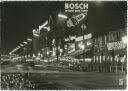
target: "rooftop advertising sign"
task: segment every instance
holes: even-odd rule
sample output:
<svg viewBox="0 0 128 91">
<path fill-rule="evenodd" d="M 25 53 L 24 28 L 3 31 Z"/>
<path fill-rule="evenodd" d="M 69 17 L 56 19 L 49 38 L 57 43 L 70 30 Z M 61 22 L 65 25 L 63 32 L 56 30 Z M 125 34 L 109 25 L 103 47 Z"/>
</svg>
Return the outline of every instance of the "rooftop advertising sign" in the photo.
<svg viewBox="0 0 128 91">
<path fill-rule="evenodd" d="M 86 15 L 87 17 L 88 9 L 88 3 L 84 2 L 79 3 L 77 2 L 78 3 L 72 2 L 66 2 L 65 5 L 65 12 L 68 13 L 74 13 L 74 15 L 67 20 L 67 25 L 68 27 L 72 27 L 78 25 L 84 18 L 85 20 Z"/>
<path fill-rule="evenodd" d="M 87 12 L 88 8 L 88 3 L 83 2 L 79 3 L 74 3 L 72 2 L 68 3 L 69 2 L 65 3 L 65 12 Z"/>
</svg>

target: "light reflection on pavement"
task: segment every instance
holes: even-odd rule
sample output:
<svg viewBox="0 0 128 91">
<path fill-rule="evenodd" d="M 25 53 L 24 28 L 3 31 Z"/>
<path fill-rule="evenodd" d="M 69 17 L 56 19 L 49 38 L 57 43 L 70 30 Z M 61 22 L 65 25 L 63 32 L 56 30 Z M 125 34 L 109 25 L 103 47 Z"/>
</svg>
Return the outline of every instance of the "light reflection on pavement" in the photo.
<svg viewBox="0 0 128 91">
<path fill-rule="evenodd" d="M 28 79 L 36 84 L 36 87 L 32 89 L 40 89 L 38 90 L 45 89 L 63 89 L 67 90 L 68 89 L 77 90 L 82 89 L 80 90 L 89 89 L 125 89 L 126 87 L 126 76 L 125 74 L 117 73 L 105 73 L 91 72 L 87 72 L 71 71 L 67 71 L 63 72 L 57 69 L 52 70 L 50 69 L 54 69 L 48 66 L 42 67 L 38 66 L 37 68 L 41 70 L 38 70 L 33 67 L 28 66 L 19 64 L 18 65 L 10 66 L 4 69 L 2 69 L 2 74 L 12 74 L 16 73 L 23 74 L 30 74 L 24 79 Z M 119 79 L 123 79 L 123 84 L 121 87 L 119 84 Z M 29 88 L 21 88 L 24 89 L 31 89 Z"/>
</svg>

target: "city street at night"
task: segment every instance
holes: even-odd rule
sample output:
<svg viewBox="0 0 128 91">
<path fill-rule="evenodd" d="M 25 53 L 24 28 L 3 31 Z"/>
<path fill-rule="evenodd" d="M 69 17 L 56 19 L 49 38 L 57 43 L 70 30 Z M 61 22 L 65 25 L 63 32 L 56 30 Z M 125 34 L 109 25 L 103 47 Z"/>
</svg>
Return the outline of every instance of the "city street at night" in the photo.
<svg viewBox="0 0 128 91">
<path fill-rule="evenodd" d="M 61 72 L 57 70 L 56 71 L 42 70 L 39 71 L 30 69 L 28 70 L 17 70 L 13 69 L 12 71 L 10 68 L 10 70 L 2 72 L 2 77 L 8 76 L 9 75 L 16 74 L 20 74 L 24 77 L 23 78 L 28 80 L 32 82 L 36 85 L 32 88 L 33 87 L 28 88 L 24 88 L 22 87 L 21 89 L 53 89 L 65 90 L 68 89 L 74 90 L 95 89 L 125 89 L 126 87 L 126 77 L 125 73 L 108 73 L 90 72 L 81 72 L 75 71 L 65 72 Z M 4 84 L 6 80 L 3 79 L 5 78 L 2 78 L 2 84 Z M 123 82 L 121 85 L 119 81 L 119 80 L 123 80 Z M 12 86 L 12 89 L 15 89 L 15 87 Z M 8 89 L 5 87 L 3 87 L 3 89 Z M 16 78 L 12 78 L 10 79 L 14 79 Z"/>
<path fill-rule="evenodd" d="M 37 89 L 39 90 L 44 89 L 48 89 L 48 90 L 52 89 L 64 90 L 69 89 L 73 90 L 96 89 L 125 89 L 126 87 L 126 74 L 121 72 L 115 73 L 107 73 L 91 72 L 73 71 L 69 69 L 64 69 L 63 67 L 63 71 L 59 69 L 61 68 L 55 69 L 52 68 L 58 68 L 56 67 L 49 68 L 48 66 L 46 67 L 38 67 L 38 69 L 35 69 L 31 67 L 20 65 L 21 66 L 14 65 L 16 66 L 12 65 L 14 66 L 8 66 L 2 70 L 2 84 L 5 84 L 7 80 L 5 80 L 3 79 L 7 77 L 5 76 L 11 75 L 10 76 L 14 74 L 21 74 L 23 78 L 29 80 L 27 81 L 31 81 L 34 85 L 33 87 L 27 87 L 21 86 L 21 88 L 16 88 L 19 89 Z M 11 79 L 7 78 L 9 82 L 10 81 L 14 81 L 12 80 L 16 78 L 14 78 L 12 77 Z M 17 89 L 15 88 L 17 87 L 13 86 L 9 89 Z M 3 86 L 3 89 L 8 89 L 7 86 Z M 122 82 L 120 85 L 120 80 L 122 80 Z"/>
<path fill-rule="evenodd" d="M 5 90 L 107 90 L 125 90 L 127 86 L 127 22 L 127 2 L 125 1 L 67 1 L 36 1 L 32 2 L 26 1 L 22 2 L 10 1 L 3 1 L 1 4 L 1 35 L 0 40 L 0 67 L 1 87 L 0 89 Z"/>
</svg>

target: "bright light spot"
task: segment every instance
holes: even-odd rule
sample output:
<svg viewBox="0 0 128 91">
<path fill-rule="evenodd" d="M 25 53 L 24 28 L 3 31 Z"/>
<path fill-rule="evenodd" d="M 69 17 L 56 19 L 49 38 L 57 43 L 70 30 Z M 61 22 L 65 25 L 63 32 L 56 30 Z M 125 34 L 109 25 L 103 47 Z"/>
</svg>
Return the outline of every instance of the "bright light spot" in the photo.
<svg viewBox="0 0 128 91">
<path fill-rule="evenodd" d="M 52 55 L 53 56 L 57 55 L 56 54 L 56 48 L 53 48 Z"/>
<path fill-rule="evenodd" d="M 36 57 L 34 53 L 33 56 L 34 57 Z"/>
<path fill-rule="evenodd" d="M 75 36 L 71 36 L 70 39 L 71 40 L 73 40 L 77 38 Z"/>
<path fill-rule="evenodd" d="M 83 59 L 87 62 L 91 62 L 92 59 L 91 58 L 90 58 Z"/>
<path fill-rule="evenodd" d="M 55 56 L 56 53 L 54 52 L 53 51 L 52 56 Z"/>
<path fill-rule="evenodd" d="M 91 46 L 91 42 L 87 42 L 88 47 L 90 44 Z"/>
<path fill-rule="evenodd" d="M 49 53 L 49 51 L 47 51 L 47 56 Z"/>
<path fill-rule="evenodd" d="M 13 52 L 8 53 L 11 55 L 12 53 Z"/>
<path fill-rule="evenodd" d="M 49 31 L 50 31 L 50 27 L 43 27 L 43 28 L 48 30 Z"/>
<path fill-rule="evenodd" d="M 55 39 L 53 39 L 52 43 L 54 44 L 55 43 Z"/>
<path fill-rule="evenodd" d="M 127 36 L 123 36 L 125 37 L 122 37 L 122 40 L 124 44 L 127 44 Z"/>
<path fill-rule="evenodd" d="M 38 57 L 39 56 L 42 54 L 38 53 Z"/>
<path fill-rule="evenodd" d="M 62 14 L 58 14 L 58 17 L 62 18 L 67 19 L 67 16 Z"/>
<path fill-rule="evenodd" d="M 40 60 L 40 57 L 36 57 L 36 60 Z"/>
<path fill-rule="evenodd" d="M 35 36 L 39 36 L 40 32 L 40 30 L 38 30 L 34 29 L 33 32 L 34 37 Z"/>
<path fill-rule="evenodd" d="M 27 44 L 27 42 L 24 42 L 22 43 Z"/>
<path fill-rule="evenodd" d="M 48 60 L 44 60 L 44 62 L 48 62 Z"/>
<path fill-rule="evenodd" d="M 33 40 L 29 38 L 26 40 L 31 41 Z"/>
<path fill-rule="evenodd" d="M 78 45 L 80 49 L 81 47 L 82 51 L 84 49 L 84 45 L 81 41 Z"/>
<path fill-rule="evenodd" d="M 33 29 L 33 34 L 36 33 L 36 29 Z"/>
<path fill-rule="evenodd" d="M 48 24 L 48 20 L 47 22 L 46 20 L 44 24 L 39 26 L 39 30 L 40 30 L 45 26 Z"/>
<path fill-rule="evenodd" d="M 38 37 L 39 35 L 38 34 L 34 34 L 34 36 Z"/>
<path fill-rule="evenodd" d="M 61 48 L 60 50 L 61 54 L 63 50 Z"/>
</svg>

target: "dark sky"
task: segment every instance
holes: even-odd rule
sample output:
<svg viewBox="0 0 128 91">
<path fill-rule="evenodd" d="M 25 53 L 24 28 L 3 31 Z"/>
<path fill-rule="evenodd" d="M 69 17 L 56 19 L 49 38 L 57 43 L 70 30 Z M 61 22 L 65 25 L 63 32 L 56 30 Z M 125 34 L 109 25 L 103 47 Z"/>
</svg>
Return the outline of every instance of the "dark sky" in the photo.
<svg viewBox="0 0 128 91">
<path fill-rule="evenodd" d="M 48 2 L 44 1 L 46 2 L 3 2 L 2 7 L 2 51 L 3 53 L 7 53 L 17 46 L 29 37 L 32 37 L 32 30 L 37 27 L 38 27 L 38 25 L 42 23 L 46 20 L 48 19 L 49 15 L 55 15 L 60 11 L 60 7 L 63 8 L 64 6 L 64 2 Z M 89 7 L 87 19 L 87 30 L 88 34 L 90 32 L 101 33 L 101 34 L 109 31 L 118 30 L 116 29 L 124 28 L 125 24 L 124 22 L 125 22 L 124 16 L 126 16 L 127 4 L 126 2 L 99 2 L 101 3 L 94 2 L 90 2 L 89 5 Z"/>
</svg>

